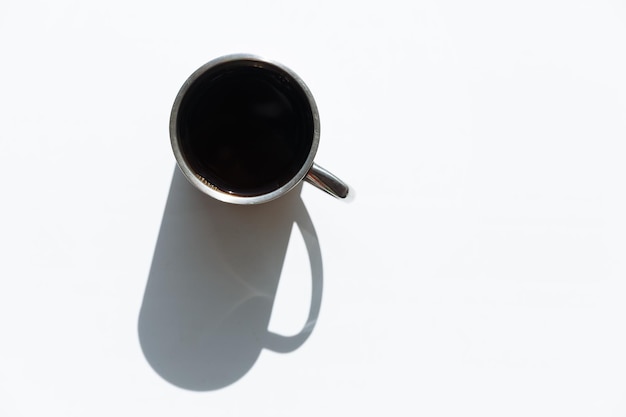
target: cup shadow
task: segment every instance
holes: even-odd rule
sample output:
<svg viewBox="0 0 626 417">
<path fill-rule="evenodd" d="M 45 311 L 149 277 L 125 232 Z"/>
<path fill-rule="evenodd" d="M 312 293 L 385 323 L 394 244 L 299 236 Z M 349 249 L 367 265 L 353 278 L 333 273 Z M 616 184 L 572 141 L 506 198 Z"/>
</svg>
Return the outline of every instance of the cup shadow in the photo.
<svg viewBox="0 0 626 417">
<path fill-rule="evenodd" d="M 313 224 L 300 197 L 301 186 L 277 200 L 256 206 L 239 206 L 219 202 L 197 191 L 176 168 L 173 178 L 138 319 L 138 332 L 140 344 L 147 361 L 160 376 L 174 385 L 190 390 L 203 391 L 220 389 L 237 381 L 251 369 L 264 348 L 279 352 L 290 352 L 302 345 L 313 331 L 320 310 L 323 284 L 323 271 L 320 247 Z M 289 337 L 269 332 L 268 326 L 293 224 L 299 227 L 309 255 L 312 283 L 311 301 L 308 319 L 300 333 Z"/>
</svg>

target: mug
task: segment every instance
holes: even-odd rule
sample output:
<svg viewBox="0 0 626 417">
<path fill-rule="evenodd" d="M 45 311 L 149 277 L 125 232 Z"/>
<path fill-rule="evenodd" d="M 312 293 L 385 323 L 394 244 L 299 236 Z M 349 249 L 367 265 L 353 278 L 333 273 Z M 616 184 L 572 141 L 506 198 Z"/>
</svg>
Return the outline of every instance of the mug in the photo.
<svg viewBox="0 0 626 417">
<path fill-rule="evenodd" d="M 319 144 L 320 132 L 319 114 L 313 97 L 307 86 L 293 71 L 281 64 L 248 54 L 237 54 L 220 57 L 207 63 L 194 72 L 182 86 L 174 102 L 170 119 L 170 137 L 174 155 L 182 173 L 197 189 L 223 202 L 239 204 L 253 204 L 264 203 L 284 195 L 304 180 L 341 200 L 349 196 L 349 186 L 332 174 L 313 162 Z"/>
</svg>

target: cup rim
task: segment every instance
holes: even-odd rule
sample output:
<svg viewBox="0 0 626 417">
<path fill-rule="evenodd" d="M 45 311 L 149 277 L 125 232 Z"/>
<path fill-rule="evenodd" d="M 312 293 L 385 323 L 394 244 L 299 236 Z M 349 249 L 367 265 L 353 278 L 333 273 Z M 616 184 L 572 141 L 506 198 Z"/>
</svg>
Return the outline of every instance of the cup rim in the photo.
<svg viewBox="0 0 626 417">
<path fill-rule="evenodd" d="M 229 203 L 242 204 L 256 204 L 271 201 L 287 193 L 303 180 L 313 165 L 315 155 L 319 144 L 320 132 L 320 125 L 318 109 L 311 92 L 304 82 L 294 71 L 282 64 L 253 54 L 238 53 L 222 56 L 212 60 L 203 65 L 191 74 L 182 86 L 176 97 L 171 111 L 169 127 L 171 145 L 178 165 L 185 177 L 198 189 L 204 193 L 218 200 Z M 313 121 L 313 136 L 308 156 L 300 169 L 287 183 L 275 190 L 261 195 L 247 196 L 239 195 L 220 189 L 195 173 L 188 163 L 181 149 L 177 130 L 177 122 L 180 105 L 188 90 L 198 78 L 216 66 L 237 61 L 245 61 L 259 65 L 271 66 L 279 69 L 296 82 L 308 100 Z"/>
</svg>

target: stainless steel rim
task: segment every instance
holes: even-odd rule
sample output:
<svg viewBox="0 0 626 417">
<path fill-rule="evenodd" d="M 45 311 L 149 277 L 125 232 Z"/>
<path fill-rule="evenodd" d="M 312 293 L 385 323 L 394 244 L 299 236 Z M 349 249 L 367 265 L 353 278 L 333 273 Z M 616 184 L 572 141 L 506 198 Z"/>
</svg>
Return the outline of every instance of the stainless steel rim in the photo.
<svg viewBox="0 0 626 417">
<path fill-rule="evenodd" d="M 178 165 L 185 176 L 196 188 L 212 197 L 224 202 L 239 204 L 256 204 L 270 201 L 287 193 L 303 180 L 313 165 L 313 161 L 319 144 L 320 132 L 320 124 L 318 110 L 311 92 L 301 78 L 293 71 L 280 63 L 250 54 L 233 54 L 220 57 L 205 64 L 195 71 L 184 83 L 177 95 L 172 108 L 169 125 L 171 144 Z M 283 72 L 296 82 L 306 96 L 310 106 L 313 120 L 313 137 L 311 147 L 307 159 L 301 168 L 291 180 L 279 188 L 269 193 L 255 196 L 241 196 L 224 191 L 200 178 L 191 168 L 186 160 L 179 143 L 177 124 L 178 114 L 182 100 L 193 83 L 206 72 L 219 65 L 240 61 L 263 66 L 268 66 L 276 68 Z"/>
</svg>

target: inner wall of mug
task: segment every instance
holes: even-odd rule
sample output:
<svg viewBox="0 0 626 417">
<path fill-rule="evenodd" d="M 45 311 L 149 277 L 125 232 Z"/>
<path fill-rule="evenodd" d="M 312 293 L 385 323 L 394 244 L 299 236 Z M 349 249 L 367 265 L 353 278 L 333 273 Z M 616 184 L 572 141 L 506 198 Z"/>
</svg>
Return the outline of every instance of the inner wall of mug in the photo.
<svg viewBox="0 0 626 417">
<path fill-rule="evenodd" d="M 234 196 L 249 197 L 266 195 L 284 187 L 297 177 L 308 163 L 315 137 L 316 127 L 310 97 L 297 80 L 281 68 L 270 63 L 248 59 L 223 62 L 207 69 L 190 83 L 179 104 L 176 122 L 176 132 L 181 154 L 193 174 L 206 186 Z"/>
</svg>

